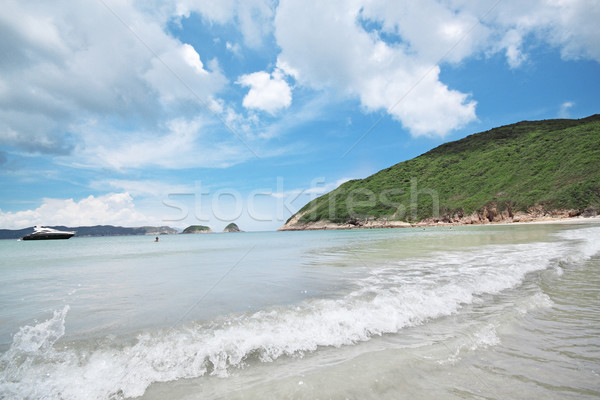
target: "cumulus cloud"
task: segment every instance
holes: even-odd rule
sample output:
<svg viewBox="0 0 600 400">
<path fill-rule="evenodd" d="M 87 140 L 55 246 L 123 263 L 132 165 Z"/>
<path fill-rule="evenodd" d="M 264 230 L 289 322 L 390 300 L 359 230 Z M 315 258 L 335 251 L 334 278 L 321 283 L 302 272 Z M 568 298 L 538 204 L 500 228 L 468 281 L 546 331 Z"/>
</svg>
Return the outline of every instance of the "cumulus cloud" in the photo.
<svg viewBox="0 0 600 400">
<path fill-rule="evenodd" d="M 223 0 L 219 1 L 207 0 L 178 0 L 176 3 L 176 12 L 179 17 L 189 17 L 190 13 L 194 12 L 198 13 L 211 22 L 220 24 L 233 23 L 238 26 L 243 36 L 245 45 L 255 48 L 262 46 L 265 38 L 272 32 L 272 22 L 275 0 Z"/>
<path fill-rule="evenodd" d="M 71 199 L 44 199 L 42 205 L 36 209 L 16 212 L 0 212 L 0 226 L 9 229 L 19 229 L 36 225 L 51 225 L 84 226 L 104 224 L 110 224 L 122 226 L 140 226 L 152 222 L 147 216 L 137 211 L 132 198 L 128 193 L 112 193 L 101 196 L 90 196 L 78 201 Z"/>
<path fill-rule="evenodd" d="M 145 72 L 144 77 L 159 94 L 162 100 L 167 103 L 178 101 L 186 101 L 193 100 L 200 101 L 203 105 L 208 103 L 208 99 L 222 88 L 227 81 L 218 68 L 218 64 L 213 63 L 213 71 L 209 72 L 205 67 L 194 47 L 185 43 L 168 49 L 161 55 L 152 60 L 152 67 Z"/>
<path fill-rule="evenodd" d="M 520 67 L 527 57 L 522 48 L 523 38 L 523 34 L 518 32 L 517 30 L 511 29 L 506 34 L 499 43 L 499 48 L 504 48 L 507 62 L 512 69 Z"/>
<path fill-rule="evenodd" d="M 536 37 L 539 42 L 547 43 L 558 48 L 564 59 L 578 59 L 583 58 L 590 59 L 600 62 L 600 32 L 596 27 L 600 14 L 600 2 L 596 1 L 578 0 L 563 1 L 531 0 L 527 1 L 509 0 L 501 3 L 490 18 L 490 24 L 498 36 L 503 32 L 508 32 L 509 40 L 505 40 L 508 60 L 510 64 L 510 48 L 515 42 L 520 43 L 530 36 Z M 464 5 L 467 9 L 472 5 Z"/>
<path fill-rule="evenodd" d="M 241 76 L 237 81 L 240 85 L 251 88 L 243 100 L 243 106 L 250 109 L 256 109 L 265 111 L 272 114 L 291 105 L 292 97 L 291 90 L 288 84 L 284 79 L 283 73 L 276 69 L 272 74 L 262 71 Z"/>
<path fill-rule="evenodd" d="M 275 18 L 275 37 L 281 49 L 277 66 L 295 78 L 299 84 L 317 89 L 330 88 L 357 98 L 367 111 L 383 111 L 402 123 L 414 135 L 443 135 L 476 119 L 476 102 L 469 93 L 463 93 L 449 87 L 440 80 L 440 72 L 444 65 L 459 63 L 469 58 L 503 52 L 510 68 L 519 68 L 529 59 L 525 43 L 529 38 L 558 47 L 565 59 L 588 58 L 600 61 L 600 33 L 595 23 L 600 17 L 600 3 L 582 0 L 564 1 L 532 0 L 528 1 L 506 0 L 493 7 L 490 3 L 472 2 L 446 2 L 435 0 L 412 1 L 362 0 L 319 2 L 310 6 L 300 0 L 281 0 Z"/>
<path fill-rule="evenodd" d="M 233 44 L 230 42 L 226 42 L 225 46 L 226 50 L 230 51 L 233 54 L 237 56 L 239 56 L 241 53 L 241 46 L 237 43 Z"/>
<path fill-rule="evenodd" d="M 221 127 L 208 136 L 206 132 L 175 135 L 169 127 L 172 121 L 192 121 L 207 109 L 242 133 L 253 121 L 232 109 L 238 99 L 218 100 L 223 93 L 231 93 L 232 77 L 227 77 L 216 59 L 210 59 L 199 49 L 174 37 L 168 26 L 196 12 L 207 24 L 220 24 L 241 33 L 240 43 L 225 42 L 227 50 L 239 54 L 241 45 L 257 49 L 275 40 L 280 49 L 274 73 L 262 71 L 240 76 L 237 82 L 249 88 L 242 105 L 251 110 L 262 110 L 272 114 L 291 105 L 291 89 L 279 70 L 297 79 L 295 84 L 318 90 L 325 89 L 338 96 L 358 99 L 366 112 L 383 112 L 400 122 L 414 135 L 441 136 L 476 119 L 477 93 L 467 93 L 448 86 L 440 76 L 447 64 L 458 64 L 470 58 L 503 53 L 510 68 L 519 68 L 533 61 L 528 51 L 541 42 L 556 47 L 565 59 L 585 58 L 600 61 L 600 31 L 595 27 L 600 17 L 600 1 L 504 0 L 491 10 L 487 2 L 424 0 L 420 1 L 354 0 L 320 2 L 257 0 L 174 0 L 170 2 L 141 4 L 132 0 L 83 3 L 58 0 L 53 2 L 4 0 L 0 18 L 0 144 L 29 152 L 87 155 L 95 148 L 108 156 L 113 148 L 118 155 L 103 164 L 120 168 L 145 165 L 140 162 L 126 163 L 126 148 L 141 138 L 142 148 L 153 155 L 144 158 L 129 154 L 133 160 L 153 161 L 149 165 L 175 166 L 173 160 L 155 161 L 161 156 L 150 149 L 152 143 L 169 147 L 170 140 L 198 150 L 205 145 L 232 157 L 228 162 L 240 161 L 238 143 L 229 151 L 231 135 L 223 140 L 228 129 L 212 118 Z M 195 165 L 187 161 L 180 164 L 188 166 L 210 166 L 210 160 Z"/>
<path fill-rule="evenodd" d="M 169 194 L 194 193 L 195 189 L 194 185 L 182 185 L 172 184 L 154 180 L 139 180 L 117 179 L 94 181 L 91 186 L 95 189 L 102 190 L 109 188 L 116 190 L 122 190 L 136 197 L 138 196 L 158 198 L 166 198 Z"/>
<path fill-rule="evenodd" d="M 558 115 L 561 118 L 570 118 L 570 112 L 571 108 L 575 105 L 575 103 L 570 101 L 567 101 L 562 104 L 561 103 L 560 109 Z"/>
<path fill-rule="evenodd" d="M 79 127 L 91 122 L 112 124 L 111 130 L 121 130 L 132 121 L 149 126 L 157 125 L 162 117 L 173 118 L 173 108 L 165 108 L 176 102 L 188 101 L 196 97 L 206 100 L 217 93 L 227 82 L 215 62 L 207 67 L 193 47 L 174 38 L 163 28 L 167 20 L 159 15 L 145 13 L 136 8 L 132 1 L 111 2 L 78 3 L 61 1 L 50 3 L 40 1 L 22 2 L 7 0 L 0 15 L 0 50 L 3 56 L 0 60 L 0 143 L 35 152 L 69 154 L 79 142 Z"/>
<path fill-rule="evenodd" d="M 490 29 L 479 21 L 478 14 L 469 9 L 438 0 L 404 1 L 375 0 L 371 1 L 359 1 L 357 5 L 360 9 L 358 16 L 359 21 L 363 22 L 363 28 L 375 36 L 382 37 L 389 35 L 396 39 L 397 45 L 403 49 L 405 53 L 429 63 L 436 63 L 444 56 L 444 62 L 459 62 L 484 46 L 490 35 Z M 380 29 L 369 29 L 369 24 L 380 27 Z M 470 33 L 477 30 L 476 36 Z"/>
<path fill-rule="evenodd" d="M 320 3 L 314 7 L 307 7 L 303 2 L 294 0 L 280 3 L 275 22 L 277 40 L 282 50 L 278 60 L 278 66 L 296 78 L 300 84 L 316 88 L 330 87 L 361 99 L 362 106 L 371 111 L 384 110 L 398 120 L 415 135 L 442 135 L 475 119 L 475 102 L 466 94 L 450 89 L 438 79 L 440 68 L 427 62 L 427 58 L 413 57 L 405 46 L 388 44 L 356 22 L 366 5 L 358 1 L 342 4 L 333 2 Z"/>
<path fill-rule="evenodd" d="M 93 133 L 103 128 L 94 126 L 87 128 L 88 132 L 84 136 L 84 142 L 78 150 L 77 155 L 70 158 L 76 160 L 77 165 L 91 167 L 97 167 L 121 170 L 128 168 L 146 168 L 159 167 L 171 169 L 178 169 L 198 167 L 215 168 L 223 168 L 243 161 L 253 156 L 252 150 L 246 147 L 246 143 L 239 140 L 232 134 L 227 134 L 225 138 L 211 139 L 209 135 L 210 127 L 217 123 L 201 116 L 190 118 L 176 118 L 165 122 L 160 134 L 149 131 L 132 132 L 127 137 L 121 137 L 119 133 L 113 134 L 97 135 Z"/>
</svg>

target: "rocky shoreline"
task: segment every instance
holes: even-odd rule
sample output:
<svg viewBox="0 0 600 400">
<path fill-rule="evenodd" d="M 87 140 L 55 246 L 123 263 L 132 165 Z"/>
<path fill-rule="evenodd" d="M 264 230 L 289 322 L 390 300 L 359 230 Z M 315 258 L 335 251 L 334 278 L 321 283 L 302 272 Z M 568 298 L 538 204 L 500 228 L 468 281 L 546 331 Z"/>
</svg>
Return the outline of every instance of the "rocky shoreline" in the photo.
<svg viewBox="0 0 600 400">
<path fill-rule="evenodd" d="M 299 222 L 304 213 L 295 215 L 277 231 L 285 231 L 324 230 L 404 228 L 417 227 L 449 226 L 472 225 L 508 224 L 515 223 L 562 222 L 572 222 L 600 220 L 598 210 L 591 207 L 585 210 L 545 210 L 541 207 L 534 207 L 525 212 L 519 212 L 513 213 L 508 210 L 500 211 L 494 206 L 484 208 L 483 210 L 466 215 L 459 213 L 444 215 L 439 218 L 425 219 L 415 223 L 393 220 L 371 218 L 367 219 L 354 219 L 342 224 L 335 223 L 328 221 L 321 221 L 306 223 Z"/>
</svg>

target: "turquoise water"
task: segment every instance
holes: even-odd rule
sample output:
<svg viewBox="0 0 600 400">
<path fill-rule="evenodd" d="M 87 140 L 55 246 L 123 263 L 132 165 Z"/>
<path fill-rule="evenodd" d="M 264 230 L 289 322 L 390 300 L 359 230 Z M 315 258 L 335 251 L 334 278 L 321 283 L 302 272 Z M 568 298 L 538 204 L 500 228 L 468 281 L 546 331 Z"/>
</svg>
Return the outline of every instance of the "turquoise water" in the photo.
<svg viewBox="0 0 600 400">
<path fill-rule="evenodd" d="M 600 225 L 577 225 L 531 225 L 349 231 L 287 232 L 162 236 L 158 244 L 150 237 L 75 238 L 65 241 L 24 242 L 0 240 L 0 398 L 116 399 L 141 397 L 145 399 L 268 398 L 547 398 L 597 398 L 600 394 Z"/>
</svg>

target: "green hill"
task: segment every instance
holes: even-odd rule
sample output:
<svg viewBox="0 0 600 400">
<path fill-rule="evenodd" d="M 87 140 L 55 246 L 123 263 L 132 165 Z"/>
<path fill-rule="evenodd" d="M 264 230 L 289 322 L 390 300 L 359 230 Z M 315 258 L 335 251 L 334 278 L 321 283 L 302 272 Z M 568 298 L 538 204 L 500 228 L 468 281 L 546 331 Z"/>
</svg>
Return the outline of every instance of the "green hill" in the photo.
<svg viewBox="0 0 600 400">
<path fill-rule="evenodd" d="M 595 214 L 600 207 L 600 114 L 578 120 L 561 119 L 530 122 L 526 121 L 471 135 L 461 140 L 444 144 L 418 157 L 395 165 L 366 178 L 347 182 L 333 191 L 310 202 L 287 221 L 281 229 L 308 229 L 324 227 L 324 223 L 353 226 L 379 225 L 393 221 L 416 223 L 420 221 L 469 223 L 513 219 L 518 220 L 517 215 L 566 213 L 570 215 Z"/>
</svg>

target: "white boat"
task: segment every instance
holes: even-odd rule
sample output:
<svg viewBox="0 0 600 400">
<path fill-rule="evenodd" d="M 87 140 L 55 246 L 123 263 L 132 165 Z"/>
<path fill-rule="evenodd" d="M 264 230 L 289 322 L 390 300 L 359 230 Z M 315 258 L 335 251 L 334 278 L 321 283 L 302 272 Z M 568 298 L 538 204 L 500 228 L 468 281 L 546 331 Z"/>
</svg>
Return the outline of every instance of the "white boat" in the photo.
<svg viewBox="0 0 600 400">
<path fill-rule="evenodd" d="M 64 239 L 68 239 L 75 235 L 76 231 L 62 231 L 46 227 L 36 226 L 34 228 L 34 232 L 23 237 L 22 240 L 43 240 Z"/>
</svg>

